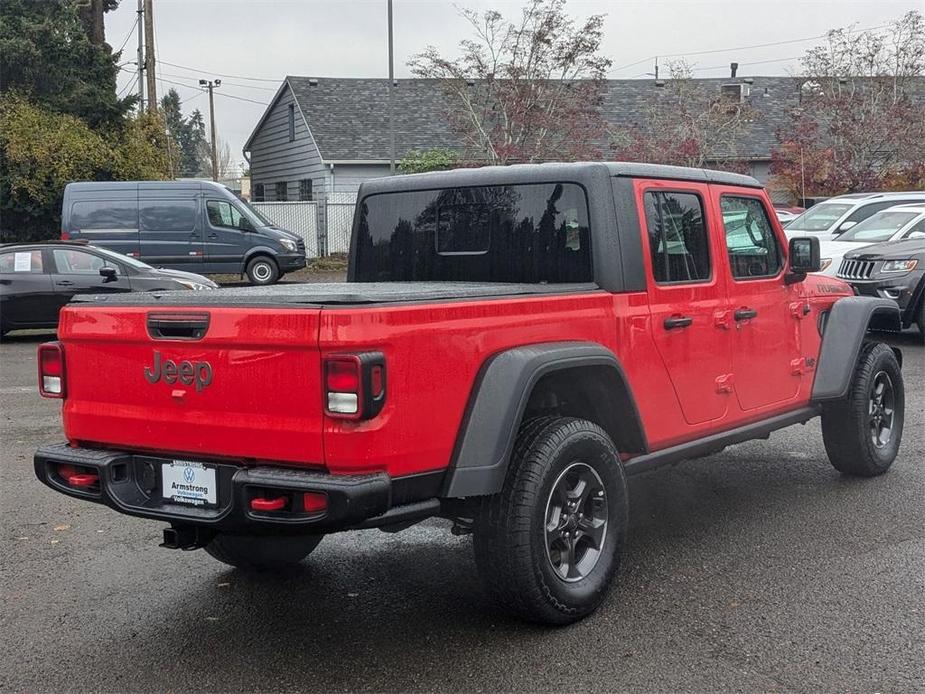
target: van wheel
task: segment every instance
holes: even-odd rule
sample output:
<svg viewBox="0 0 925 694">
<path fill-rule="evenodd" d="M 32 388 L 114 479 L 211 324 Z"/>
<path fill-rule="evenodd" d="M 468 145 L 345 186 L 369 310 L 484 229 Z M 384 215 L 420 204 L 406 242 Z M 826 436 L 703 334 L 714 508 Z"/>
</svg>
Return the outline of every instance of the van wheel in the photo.
<svg viewBox="0 0 925 694">
<path fill-rule="evenodd" d="M 323 535 L 270 536 L 248 535 L 235 535 L 222 533 L 215 536 L 205 547 L 206 552 L 214 558 L 224 563 L 241 569 L 256 570 L 280 569 L 296 566 L 315 549 L 322 539 Z"/>
<path fill-rule="evenodd" d="M 870 342 L 863 346 L 856 366 L 847 397 L 826 407 L 822 414 L 822 429 L 825 448 L 831 464 L 839 471 L 848 475 L 870 477 L 882 474 L 888 470 L 897 455 L 902 435 L 904 420 L 904 386 L 900 366 L 892 349 L 885 344 Z"/>
<path fill-rule="evenodd" d="M 499 606 L 526 620 L 553 625 L 569 624 L 589 615 L 603 600 L 619 565 L 627 524 L 627 490 L 622 464 L 610 438 L 598 425 L 577 418 L 544 417 L 528 420 L 520 430 L 502 491 L 486 500 L 474 529 L 474 550 L 479 573 L 487 592 Z"/>
<path fill-rule="evenodd" d="M 265 256 L 258 256 L 249 261 L 246 268 L 246 273 L 250 284 L 259 286 L 264 285 L 269 285 L 275 283 L 279 277 L 279 271 L 275 262 L 271 259 Z"/>
</svg>

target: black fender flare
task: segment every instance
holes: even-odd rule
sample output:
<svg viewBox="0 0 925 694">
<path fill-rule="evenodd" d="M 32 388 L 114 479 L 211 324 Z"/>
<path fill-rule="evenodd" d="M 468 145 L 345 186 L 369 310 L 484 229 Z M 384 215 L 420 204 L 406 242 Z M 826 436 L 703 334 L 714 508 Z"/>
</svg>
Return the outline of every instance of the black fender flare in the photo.
<svg viewBox="0 0 925 694">
<path fill-rule="evenodd" d="M 460 498 L 494 494 L 501 490 L 520 425 L 533 389 L 541 378 L 553 372 L 584 367 L 602 367 L 613 370 L 622 383 L 630 400 L 634 424 L 640 432 L 644 432 L 638 412 L 622 367 L 613 352 L 599 343 L 574 341 L 536 344 L 517 347 L 494 354 L 482 366 L 471 391 L 441 495 L 445 497 Z M 647 450 L 644 433 L 641 433 L 640 448 Z"/>
<path fill-rule="evenodd" d="M 846 397 L 865 336 L 870 329 L 901 331 L 901 320 L 899 306 L 893 300 L 870 297 L 856 296 L 842 298 L 835 301 L 824 324 L 821 347 L 811 396 L 814 402 L 842 399 Z"/>
<path fill-rule="evenodd" d="M 266 256 L 273 260 L 279 269 L 279 263 L 276 257 L 278 252 L 267 246 L 256 246 L 247 250 L 244 255 L 241 263 L 240 272 L 243 275 L 246 271 L 247 266 L 251 259 L 259 255 Z"/>
<path fill-rule="evenodd" d="M 917 314 L 925 301 L 925 275 L 924 273 L 913 290 L 909 301 L 903 315 L 902 320 L 903 328 L 907 328 L 916 323 Z"/>
</svg>

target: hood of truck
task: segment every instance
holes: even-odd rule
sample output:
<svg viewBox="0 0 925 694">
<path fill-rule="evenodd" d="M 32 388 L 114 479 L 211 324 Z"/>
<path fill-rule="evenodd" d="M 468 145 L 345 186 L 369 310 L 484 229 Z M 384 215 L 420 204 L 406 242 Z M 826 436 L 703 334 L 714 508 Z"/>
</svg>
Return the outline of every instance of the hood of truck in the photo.
<svg viewBox="0 0 925 694">
<path fill-rule="evenodd" d="M 321 368 L 318 341 L 320 308 L 275 309 L 216 307 L 192 309 L 173 306 L 167 311 L 146 307 L 71 305 L 60 311 L 59 336 L 65 352 L 67 395 L 63 405 L 64 431 L 70 443 L 169 454 L 185 457 L 228 458 L 246 462 L 277 461 L 305 465 L 323 465 L 322 433 Z M 198 317 L 209 325 L 202 336 L 161 337 L 152 326 L 152 315 L 170 320 Z"/>
</svg>

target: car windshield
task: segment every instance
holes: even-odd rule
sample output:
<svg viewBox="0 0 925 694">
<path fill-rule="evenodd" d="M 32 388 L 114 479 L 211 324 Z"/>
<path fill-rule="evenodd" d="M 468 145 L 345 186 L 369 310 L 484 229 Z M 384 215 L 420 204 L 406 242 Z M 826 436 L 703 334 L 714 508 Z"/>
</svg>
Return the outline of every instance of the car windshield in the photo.
<svg viewBox="0 0 925 694">
<path fill-rule="evenodd" d="M 920 214 L 919 212 L 911 212 L 886 210 L 878 213 L 859 223 L 851 229 L 840 236 L 837 241 L 858 242 L 880 242 L 890 240 L 897 232 Z"/>
<path fill-rule="evenodd" d="M 849 203 L 821 203 L 814 206 L 790 222 L 787 226 L 788 231 L 795 230 L 823 232 L 830 229 L 836 221 L 846 213 L 853 206 Z"/>
<path fill-rule="evenodd" d="M 239 198 L 238 200 L 249 213 L 253 217 L 252 222 L 256 226 L 275 226 L 274 223 L 253 207 L 245 200 Z"/>
<path fill-rule="evenodd" d="M 153 269 L 151 266 L 134 258 L 97 246 L 93 246 L 94 251 L 102 255 L 137 269 Z"/>
</svg>

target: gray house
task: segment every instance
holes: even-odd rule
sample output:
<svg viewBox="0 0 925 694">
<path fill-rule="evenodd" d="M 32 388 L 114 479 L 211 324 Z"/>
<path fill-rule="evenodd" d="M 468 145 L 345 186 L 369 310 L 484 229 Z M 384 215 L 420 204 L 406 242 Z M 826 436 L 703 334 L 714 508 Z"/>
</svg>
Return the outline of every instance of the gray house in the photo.
<svg viewBox="0 0 925 694">
<path fill-rule="evenodd" d="M 389 174 L 388 79 L 315 78 L 287 76 L 243 148 L 251 166 L 252 198 L 257 201 L 328 199 L 351 199 L 362 180 Z M 736 147 L 738 156 L 748 161 L 753 175 L 766 182 L 777 129 L 784 125 L 791 109 L 799 104 L 799 80 L 789 77 L 747 77 L 735 79 L 693 79 L 691 87 L 718 97 L 721 93 L 749 104 L 758 117 L 748 125 Z M 397 81 L 394 90 L 396 125 L 396 155 L 399 160 L 410 150 L 438 148 L 461 149 L 461 143 L 445 118 L 451 106 L 435 80 L 405 79 Z M 610 80 L 606 82 L 602 112 L 612 134 L 644 117 L 645 107 L 666 91 L 651 80 Z M 600 147 L 607 152 L 610 135 L 602 132 Z"/>
</svg>

